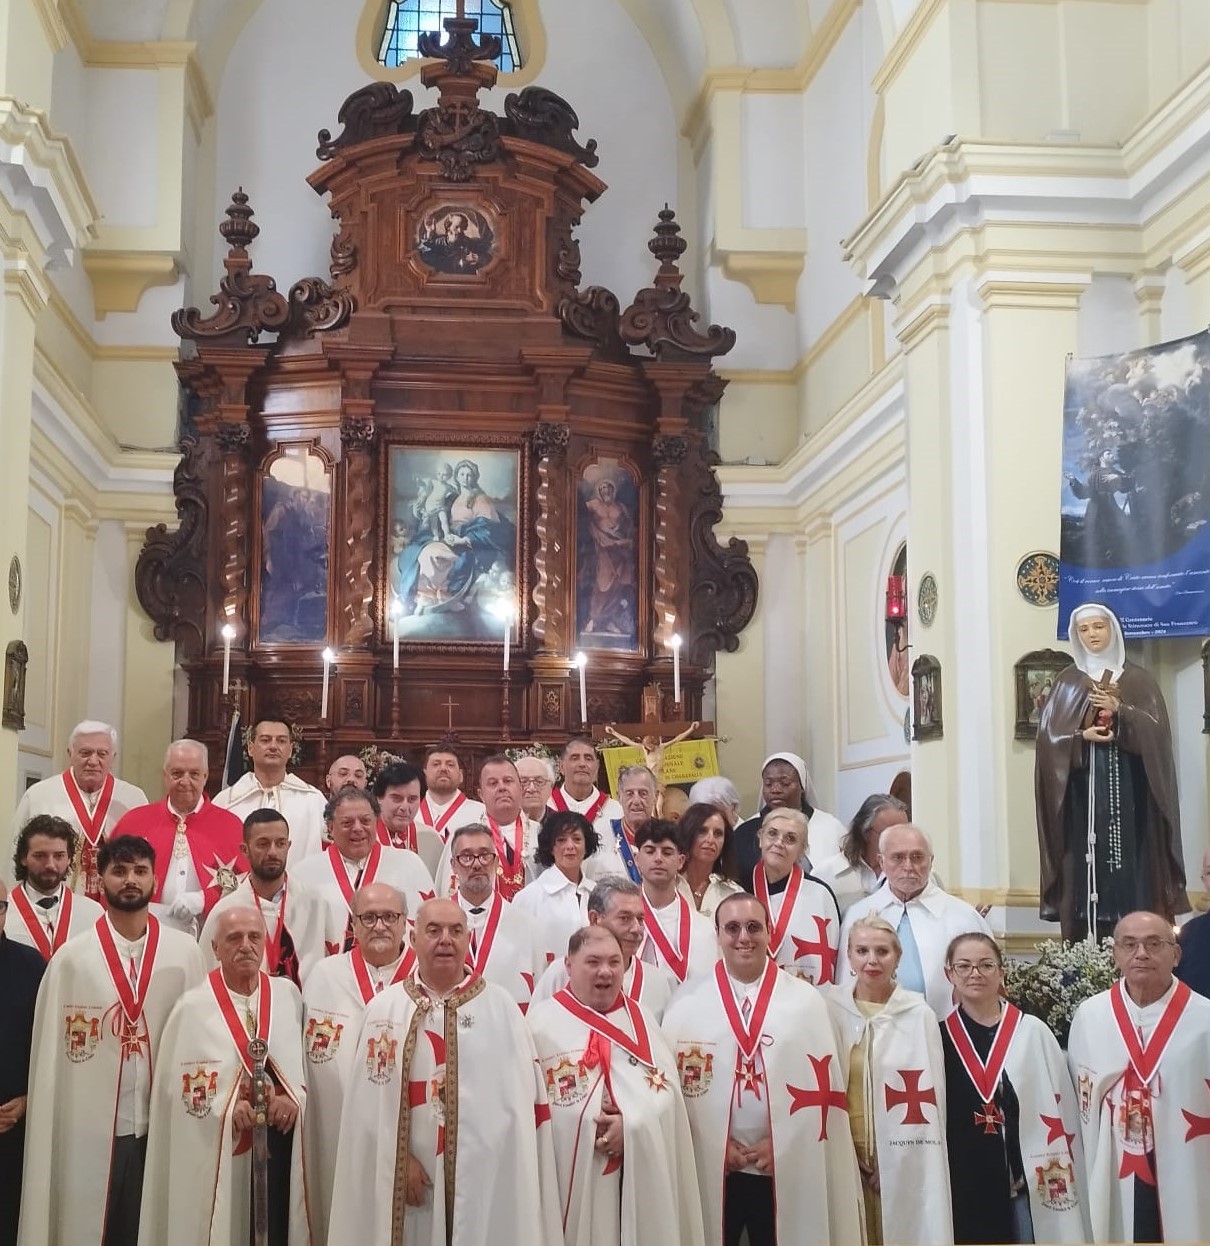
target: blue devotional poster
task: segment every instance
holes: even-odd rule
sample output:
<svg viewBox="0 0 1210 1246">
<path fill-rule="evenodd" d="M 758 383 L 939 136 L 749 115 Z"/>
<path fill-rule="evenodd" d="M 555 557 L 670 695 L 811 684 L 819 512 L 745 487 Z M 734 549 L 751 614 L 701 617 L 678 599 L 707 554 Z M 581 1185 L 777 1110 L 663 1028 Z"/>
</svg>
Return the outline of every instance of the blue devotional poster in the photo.
<svg viewBox="0 0 1210 1246">
<path fill-rule="evenodd" d="M 1210 635 L 1210 331 L 1197 335 L 1123 355 L 1067 360 L 1064 408 L 1059 604 L 1059 639 L 1065 639 L 1069 613 L 1080 604 L 1097 600 L 1114 610 L 1128 638 Z"/>
</svg>

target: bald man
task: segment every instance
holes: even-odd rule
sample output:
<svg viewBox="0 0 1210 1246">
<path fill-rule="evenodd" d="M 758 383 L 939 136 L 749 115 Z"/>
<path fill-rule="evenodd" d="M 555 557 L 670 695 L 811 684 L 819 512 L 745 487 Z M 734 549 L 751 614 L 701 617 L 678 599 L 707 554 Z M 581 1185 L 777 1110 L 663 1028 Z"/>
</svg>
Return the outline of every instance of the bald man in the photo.
<svg viewBox="0 0 1210 1246">
<path fill-rule="evenodd" d="M 347 785 L 363 790 L 367 784 L 367 770 L 360 758 L 352 754 L 339 756 L 329 768 L 325 779 L 328 796 L 333 796 Z"/>
</svg>

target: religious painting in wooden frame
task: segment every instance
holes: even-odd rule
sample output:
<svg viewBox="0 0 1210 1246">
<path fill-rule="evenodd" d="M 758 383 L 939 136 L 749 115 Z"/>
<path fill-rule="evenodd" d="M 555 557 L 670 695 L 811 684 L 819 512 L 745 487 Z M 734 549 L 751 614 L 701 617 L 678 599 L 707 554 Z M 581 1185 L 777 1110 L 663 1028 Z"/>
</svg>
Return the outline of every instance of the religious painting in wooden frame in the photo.
<svg viewBox="0 0 1210 1246">
<path fill-rule="evenodd" d="M 1014 665 L 1015 687 L 1015 738 L 1025 740 L 1036 739 L 1041 713 L 1052 692 L 1056 675 L 1072 663 L 1071 657 L 1063 651 L 1048 649 L 1026 653 Z"/>
<path fill-rule="evenodd" d="M 637 650 L 639 639 L 639 499 L 636 478 L 618 460 L 601 458 L 584 466 L 577 483 L 576 553 L 577 557 L 576 598 L 577 646 L 581 649 Z"/>
<path fill-rule="evenodd" d="M 263 466 L 259 479 L 259 515 L 254 566 L 260 567 L 256 615 L 258 644 L 326 644 L 330 607 L 330 547 L 332 508 L 332 464 L 314 445 L 287 445 L 279 447 Z"/>
<path fill-rule="evenodd" d="M 913 697 L 912 702 L 912 738 L 917 741 L 943 738 L 942 691 L 942 677 L 940 661 L 931 655 L 922 655 L 913 662 L 911 669 Z"/>
<path fill-rule="evenodd" d="M 468 205 L 443 203 L 436 208 L 423 214 L 416 228 L 415 253 L 422 264 L 434 272 L 446 275 L 474 275 L 489 264 L 495 254 L 495 230 L 492 222 L 485 213 Z"/>
<path fill-rule="evenodd" d="M 451 445 L 392 445 L 389 452 L 387 497 L 386 602 L 384 641 L 392 638 L 392 610 L 397 612 L 401 642 L 500 642 L 502 612 L 517 609 L 521 483 L 520 453 L 517 449 Z"/>
</svg>

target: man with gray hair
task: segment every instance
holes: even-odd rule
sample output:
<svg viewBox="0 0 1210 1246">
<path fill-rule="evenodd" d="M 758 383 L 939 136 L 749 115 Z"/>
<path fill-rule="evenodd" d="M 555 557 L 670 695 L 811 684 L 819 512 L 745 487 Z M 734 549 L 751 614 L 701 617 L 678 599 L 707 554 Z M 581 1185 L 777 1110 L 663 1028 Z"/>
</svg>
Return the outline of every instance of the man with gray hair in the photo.
<svg viewBox="0 0 1210 1246">
<path fill-rule="evenodd" d="M 166 925 L 196 936 L 213 906 L 223 896 L 233 891 L 246 867 L 246 859 L 241 855 L 242 825 L 234 815 L 213 805 L 205 796 L 204 788 L 208 773 L 208 754 L 204 743 L 185 738 L 172 743 L 166 751 L 163 772 L 165 800 L 130 811 L 118 823 L 113 833 L 141 836 L 154 848 L 156 881 L 151 910 Z"/>
<path fill-rule="evenodd" d="M 921 993 L 940 1020 L 953 1010 L 953 990 L 945 972 L 946 953 L 951 940 L 959 935 L 978 932 L 992 937 L 992 932 L 982 915 L 966 902 L 942 890 L 932 875 L 934 855 L 930 840 L 923 830 L 911 824 L 892 825 L 881 833 L 879 862 L 886 881 L 871 895 L 848 908 L 840 935 L 840 960 L 836 980 L 844 982 L 848 965 L 848 935 L 854 924 L 864 918 L 878 915 L 895 927 L 903 950 L 898 969 L 898 981 L 903 988 Z"/>
<path fill-rule="evenodd" d="M 601 817 L 594 824 L 601 845 L 583 865 L 586 876 L 593 879 L 610 875 L 625 875 L 637 884 L 640 880 L 634 857 L 634 834 L 640 826 L 654 816 L 660 787 L 654 773 L 646 765 L 636 764 L 623 767 L 618 775 L 618 796 L 622 811 L 620 817 Z"/>
<path fill-rule="evenodd" d="M 117 755 L 118 733 L 110 724 L 86 719 L 72 728 L 67 745 L 67 769 L 27 788 L 13 818 L 11 842 L 3 855 L 7 864 L 13 842 L 24 825 L 32 818 L 46 813 L 67 820 L 80 836 L 79 845 L 67 882 L 73 891 L 99 901 L 101 894 L 100 880 L 95 857 L 104 838 L 110 834 L 119 819 L 131 809 L 147 804 L 147 797 L 141 789 L 118 778 L 111 772 Z M 7 880 L 12 882 L 10 868 L 6 864 Z"/>
<path fill-rule="evenodd" d="M 643 963 L 636 955 L 645 935 L 641 887 L 623 875 L 609 875 L 599 878 L 587 901 L 587 919 L 590 926 L 600 925 L 613 934 L 622 950 L 624 966 L 622 984 L 623 993 L 643 1006 L 659 1020 L 678 984 L 672 974 L 661 965 Z M 534 1003 L 551 998 L 568 984 L 568 971 L 564 960 L 556 959 L 541 977 L 534 992 Z"/>
</svg>

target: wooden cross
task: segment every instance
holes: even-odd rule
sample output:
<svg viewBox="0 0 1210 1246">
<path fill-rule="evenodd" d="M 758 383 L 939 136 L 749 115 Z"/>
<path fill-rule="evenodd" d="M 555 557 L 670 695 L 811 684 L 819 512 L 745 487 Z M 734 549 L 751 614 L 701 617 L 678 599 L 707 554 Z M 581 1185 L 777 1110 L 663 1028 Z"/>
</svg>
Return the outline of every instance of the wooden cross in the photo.
<svg viewBox="0 0 1210 1246">
<path fill-rule="evenodd" d="M 458 707 L 459 703 L 452 702 L 452 696 L 447 698 L 446 703 L 440 703 L 442 707 L 447 709 L 448 731 L 453 732 L 453 723 L 452 721 L 453 709 Z"/>
<path fill-rule="evenodd" d="M 645 736 L 652 736 L 664 741 L 681 734 L 694 725 L 690 720 L 661 720 L 661 689 L 653 682 L 644 689 L 642 699 L 642 723 L 616 723 L 591 727 L 594 744 L 606 739 L 610 728 L 620 734 L 640 740 Z M 699 721 L 688 738 L 701 739 L 713 737 L 714 722 Z"/>
</svg>

